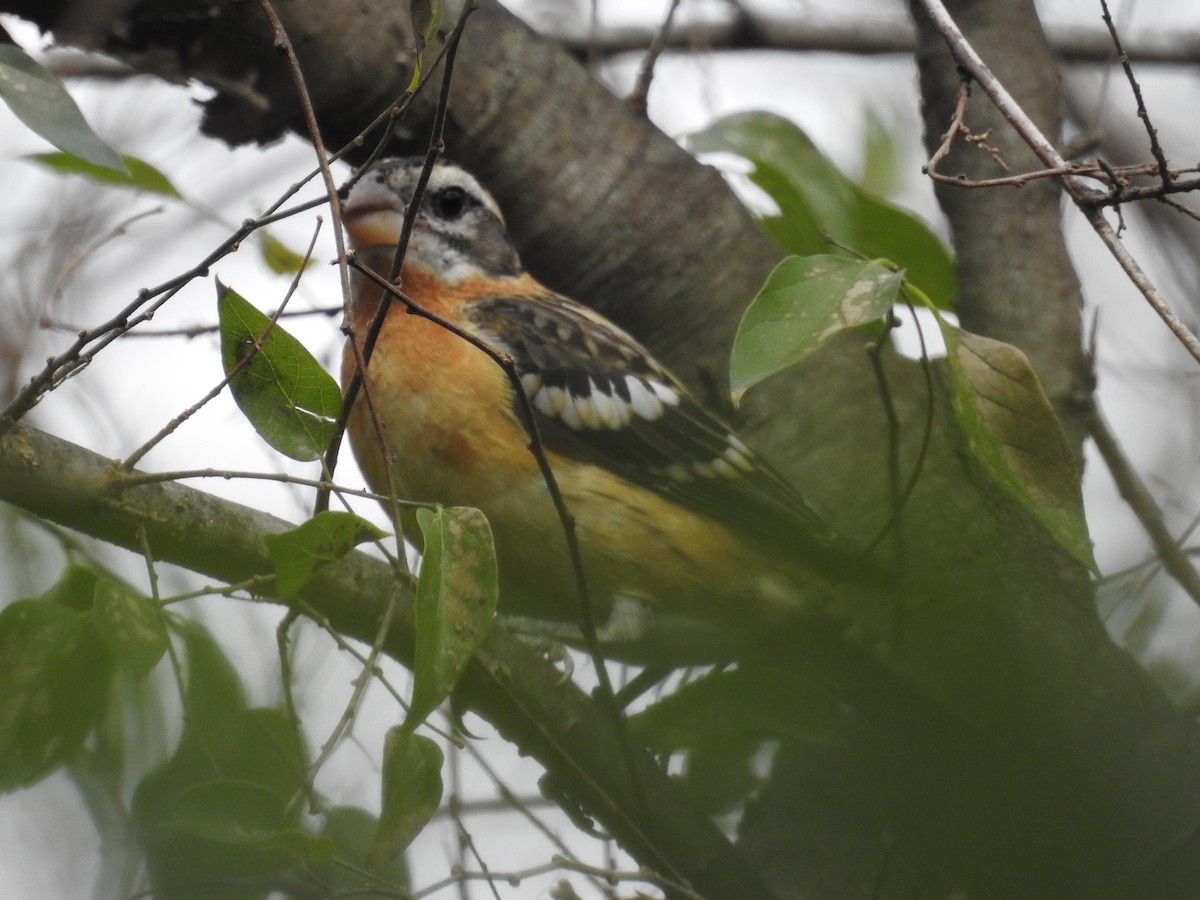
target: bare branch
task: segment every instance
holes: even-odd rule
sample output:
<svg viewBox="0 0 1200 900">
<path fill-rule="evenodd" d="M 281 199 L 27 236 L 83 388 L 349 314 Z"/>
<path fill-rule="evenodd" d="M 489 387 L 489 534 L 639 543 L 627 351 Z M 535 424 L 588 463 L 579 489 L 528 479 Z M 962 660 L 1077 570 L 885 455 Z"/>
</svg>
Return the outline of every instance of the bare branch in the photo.
<svg viewBox="0 0 1200 900">
<path fill-rule="evenodd" d="M 744 12 L 723 22 L 695 22 L 673 30 L 666 43 L 668 49 L 759 50 L 830 52 L 858 55 L 911 54 L 917 45 L 912 22 L 905 15 L 872 16 L 869 20 L 857 15 L 798 15 L 791 12 L 771 16 Z M 553 23 L 542 30 L 544 36 L 563 45 L 582 60 L 590 53 L 602 55 L 642 52 L 654 41 L 655 28 L 636 26 L 600 29 L 594 32 Z M 1177 28 L 1143 29 L 1124 42 L 1129 56 L 1141 63 L 1193 66 L 1200 51 L 1200 34 Z M 1072 63 L 1111 63 L 1117 59 L 1107 30 L 1073 25 L 1046 28 L 1051 44 L 1064 61 Z"/>
<path fill-rule="evenodd" d="M 980 86 L 1030 148 L 1048 168 L 1065 169 L 1069 164 L 993 74 L 964 36 L 940 0 L 917 0 L 942 35 L 956 60 Z M 1200 363 L 1200 342 L 1178 316 L 1131 254 L 1126 249 L 1104 216 L 1095 192 L 1078 175 L 1066 174 L 1059 177 L 1064 188 L 1131 280 L 1171 331 L 1195 359 Z"/>
<path fill-rule="evenodd" d="M 646 794 L 645 806 L 637 801 L 622 745 L 607 715 L 551 664 L 499 626 L 492 628 L 459 684 L 458 696 L 554 773 L 557 780 L 639 860 L 663 873 L 677 873 L 703 895 L 765 900 L 769 895 L 754 871 L 679 786 L 644 751 L 635 751 L 640 789 Z M 230 583 L 272 571 L 263 535 L 286 530 L 291 525 L 256 510 L 175 484 L 146 484 L 114 490 L 112 462 L 94 453 L 18 423 L 0 437 L 0 499 L 117 545 L 140 551 L 145 539 L 156 562 L 169 562 Z M 319 570 L 300 597 L 345 636 L 371 642 L 398 580 L 392 566 L 357 551 Z M 411 583 L 402 579 L 394 617 L 383 648 L 387 654 L 411 668 L 414 636 Z M 281 604 L 265 583 L 255 594 Z"/>
<path fill-rule="evenodd" d="M 1123 498 L 1140 522 L 1164 567 L 1196 603 L 1200 606 L 1200 576 L 1178 541 L 1165 524 L 1161 511 L 1124 452 L 1098 407 L 1093 403 L 1084 414 L 1091 435 Z"/>
</svg>

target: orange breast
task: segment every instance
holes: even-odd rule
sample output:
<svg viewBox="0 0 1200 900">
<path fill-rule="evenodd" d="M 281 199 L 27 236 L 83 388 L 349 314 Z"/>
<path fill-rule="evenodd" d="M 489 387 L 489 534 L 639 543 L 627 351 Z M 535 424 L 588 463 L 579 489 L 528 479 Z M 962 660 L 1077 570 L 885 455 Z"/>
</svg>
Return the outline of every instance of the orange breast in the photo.
<svg viewBox="0 0 1200 900">
<path fill-rule="evenodd" d="M 502 369 L 481 350 L 434 322 L 409 313 L 399 301 L 392 304 L 370 363 L 367 384 L 378 419 L 378 429 L 361 394 L 350 419 L 351 442 L 369 483 L 380 493 L 388 492 L 390 466 L 400 499 L 479 507 L 487 515 L 495 538 L 505 610 L 545 618 L 578 622 L 578 596 L 561 524 L 513 407 L 512 387 Z M 551 454 L 550 462 L 568 508 L 574 516 L 596 614 L 603 618 L 613 598 L 624 595 L 652 602 L 656 611 L 734 625 L 747 614 L 747 602 L 787 607 L 795 601 L 788 585 L 769 574 L 771 568 L 720 524 L 598 466 L 560 454 Z M 431 277 L 408 271 L 401 289 L 423 307 L 457 324 L 463 302 L 471 296 L 496 294 L 470 282 L 452 290 L 442 289 Z M 358 343 L 363 340 L 380 295 L 373 289 L 360 292 L 353 315 Z M 354 355 L 348 347 L 343 360 L 343 383 L 354 373 Z"/>
</svg>

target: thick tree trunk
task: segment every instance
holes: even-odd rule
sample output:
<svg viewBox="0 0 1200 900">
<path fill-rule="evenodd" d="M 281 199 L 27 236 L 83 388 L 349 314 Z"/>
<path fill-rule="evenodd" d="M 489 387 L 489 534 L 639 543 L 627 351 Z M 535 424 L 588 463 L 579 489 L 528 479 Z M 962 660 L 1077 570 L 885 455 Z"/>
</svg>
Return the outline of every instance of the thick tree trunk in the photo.
<svg viewBox="0 0 1200 900">
<path fill-rule="evenodd" d="M 956 308 L 964 328 L 1019 346 L 1029 357 L 1068 434 L 1077 459 L 1081 459 L 1086 428 L 1080 415 L 1091 396 L 1092 374 L 1081 343 L 1081 297 L 1079 284 L 1069 259 L 1061 230 L 1062 194 L 1056 180 L 1042 179 L 1020 187 L 973 189 L 938 183 L 937 197 L 950 222 L 960 275 L 960 292 Z M 1033 1 L 956 0 L 946 5 L 973 46 L 1042 132 L 1055 140 L 1061 132 L 1063 106 L 1059 63 L 1041 29 Z M 980 180 L 1043 168 L 1039 160 L 981 92 L 974 89 L 965 125 L 974 136 L 986 135 L 985 143 L 971 143 L 958 135 L 951 154 L 939 164 L 940 173 Z M 951 123 L 960 83 L 957 67 L 940 36 L 918 9 L 918 58 L 927 146 L 932 155 Z M 988 151 L 995 149 L 1004 165 Z"/>
</svg>

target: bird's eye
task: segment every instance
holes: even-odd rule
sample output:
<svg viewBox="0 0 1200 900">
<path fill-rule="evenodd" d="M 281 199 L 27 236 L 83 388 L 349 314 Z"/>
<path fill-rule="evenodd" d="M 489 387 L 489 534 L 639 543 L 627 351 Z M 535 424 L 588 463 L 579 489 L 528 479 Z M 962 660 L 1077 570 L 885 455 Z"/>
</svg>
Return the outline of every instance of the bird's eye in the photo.
<svg viewBox="0 0 1200 900">
<path fill-rule="evenodd" d="M 451 186 L 439 190 L 433 193 L 431 199 L 431 207 L 435 214 L 441 218 L 448 220 L 458 219 L 463 213 L 467 205 L 467 192 L 461 187 Z"/>
</svg>

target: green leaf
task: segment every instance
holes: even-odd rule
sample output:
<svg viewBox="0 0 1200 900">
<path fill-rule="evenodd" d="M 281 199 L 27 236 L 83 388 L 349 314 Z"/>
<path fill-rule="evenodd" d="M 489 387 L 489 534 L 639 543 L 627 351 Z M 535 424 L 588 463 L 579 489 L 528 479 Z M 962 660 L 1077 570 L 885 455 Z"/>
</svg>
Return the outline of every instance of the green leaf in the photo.
<svg viewBox="0 0 1200 900">
<path fill-rule="evenodd" d="M 220 742 L 204 738 L 187 727 L 174 756 L 142 781 L 133 799 L 133 820 L 141 835 L 154 896 L 166 900 L 205 900 L 212 897 L 263 898 L 288 875 L 303 870 L 310 859 L 327 856 L 328 842 L 303 833 L 300 826 L 301 803 L 288 804 L 299 789 L 305 763 L 294 725 L 281 710 L 258 709 L 232 714 L 225 724 L 229 734 Z"/>
<path fill-rule="evenodd" d="M 441 24 L 443 13 L 443 0 L 409 0 L 409 8 L 415 47 L 413 72 L 408 88 L 410 92 L 416 89 L 421 79 L 423 68 L 423 53 L 426 46 L 436 37 Z"/>
<path fill-rule="evenodd" d="M 366 872 L 367 861 L 378 827 L 378 819 L 364 810 L 353 807 L 336 807 L 326 812 L 322 837 L 332 842 L 334 849 L 331 859 L 316 861 L 308 866 L 313 874 L 328 890 L 330 896 L 350 896 L 367 900 L 382 900 L 395 897 L 397 891 L 404 892 L 410 888 L 410 879 L 403 855 L 399 855 L 384 867 L 373 875 Z"/>
<path fill-rule="evenodd" d="M 166 900 L 207 900 L 211 898 L 264 898 L 290 875 L 299 874 L 313 855 L 328 852 L 327 842 L 305 833 L 298 825 L 298 817 L 286 809 L 287 798 L 262 785 L 231 778 L 215 778 L 190 785 L 181 785 L 151 824 L 144 820 L 144 808 L 135 800 L 135 822 L 145 830 L 143 840 L 154 896 Z"/>
<path fill-rule="evenodd" d="M 895 302 L 903 279 L 901 275 L 876 262 L 866 262 L 839 256 L 788 257 L 778 265 L 744 314 L 734 340 L 731 364 L 731 389 L 736 400 L 751 386 L 801 360 L 842 330 L 882 320 Z"/>
<path fill-rule="evenodd" d="M 407 847 L 434 814 L 440 801 L 443 787 L 440 773 L 443 760 L 441 748 L 430 739 L 412 732 L 404 726 L 396 726 L 389 730 L 385 741 L 382 778 L 382 804 L 379 824 L 368 860 L 369 870 L 378 873 Z"/>
<path fill-rule="evenodd" d="M 57 582 L 40 597 L 44 601 L 61 605 L 77 611 L 90 611 L 93 605 L 96 585 L 102 576 L 95 570 L 81 566 L 73 565 L 67 568 Z"/>
<path fill-rule="evenodd" d="M 133 798 L 132 815 L 143 841 L 154 896 L 166 900 L 201 900 L 208 897 L 263 898 L 285 874 L 295 872 L 318 848 L 299 829 L 303 804 L 288 802 L 303 790 L 308 758 L 296 722 L 282 709 L 246 708 L 244 688 L 222 649 L 201 625 L 188 620 L 177 625 L 186 650 L 187 682 L 184 697 L 184 728 L 174 755 L 142 780 Z"/>
<path fill-rule="evenodd" d="M 761 786 L 763 779 L 755 770 L 754 763 L 763 745 L 762 739 L 743 738 L 698 746 L 687 753 L 682 776 L 688 791 L 704 811 L 712 815 L 720 815 L 734 809 Z"/>
<path fill-rule="evenodd" d="M 750 795 L 762 783 L 753 763 L 765 741 L 780 740 L 790 743 L 828 744 L 837 742 L 843 722 L 843 707 L 826 685 L 795 671 L 752 664 L 733 670 L 715 671 L 690 683 L 629 719 L 631 735 L 658 754 L 684 753 L 683 776 L 690 794 L 711 814 L 727 811 Z"/>
<path fill-rule="evenodd" d="M 270 270 L 276 274 L 293 274 L 309 267 L 313 263 L 311 259 L 287 247 L 284 243 L 264 229 L 257 232 L 260 243 L 260 252 L 263 259 Z"/>
<path fill-rule="evenodd" d="M 891 129 L 880 118 L 874 110 L 868 109 L 865 116 L 863 144 L 863 175 L 859 186 L 870 195 L 878 197 L 893 193 L 899 181 L 898 164 L 900 162 L 896 139 Z"/>
<path fill-rule="evenodd" d="M 423 554 L 415 598 L 415 621 L 416 635 L 413 697 L 404 727 L 415 728 L 451 692 L 463 669 L 486 634 L 495 615 L 498 597 L 498 571 L 490 527 L 483 513 L 470 507 L 419 509 L 415 515 L 423 535 Z"/>
<path fill-rule="evenodd" d="M 75 103 L 57 78 L 18 47 L 10 44 L 0 44 L 0 97 L 27 127 L 58 148 L 99 166 L 119 172 L 125 171 L 122 159 L 92 131 Z"/>
<path fill-rule="evenodd" d="M 97 632 L 116 664 L 135 678 L 143 678 L 151 672 L 166 651 L 168 644 L 168 635 L 160 613 L 154 602 L 111 579 L 103 578 L 96 583 L 92 619 Z"/>
<path fill-rule="evenodd" d="M 1049 533 L 1079 561 L 1094 570 L 1095 564 L 1083 509 L 1079 475 L 1057 417 L 1025 355 L 1014 346 L 966 332 L 938 319 L 946 345 L 954 409 L 970 452 L 995 482 L 1039 520 Z"/>
<path fill-rule="evenodd" d="M 0 791 L 31 785 L 73 757 L 104 712 L 111 678 L 112 663 L 93 627 L 90 615 L 46 596 L 40 599 L 15 601 L 0 611 Z"/>
<path fill-rule="evenodd" d="M 181 195 L 165 174 L 152 165 L 136 157 L 126 155 L 120 156 L 126 169 L 122 171 L 97 164 L 67 152 L 51 152 L 29 155 L 27 159 L 60 173 L 80 175 L 100 183 L 129 188 L 182 200 Z"/>
<path fill-rule="evenodd" d="M 263 785 L 232 779 L 215 779 L 191 786 L 180 792 L 163 827 L 174 828 L 194 836 L 221 843 L 250 844 L 275 842 L 288 829 L 292 821 L 285 812 L 286 799 Z"/>
<path fill-rule="evenodd" d="M 826 742 L 835 734 L 841 715 L 839 704 L 827 687 L 788 670 L 765 666 L 745 666 L 738 669 L 717 671 L 688 684 L 629 719 L 630 733 L 656 753 L 666 753 L 747 738 L 780 738 L 793 741 Z"/>
<path fill-rule="evenodd" d="M 275 569 L 277 589 L 283 597 L 292 597 L 307 584 L 320 566 L 343 557 L 362 542 L 384 538 L 386 534 L 371 523 L 349 512 L 337 511 L 323 511 L 294 529 L 266 536 L 265 540 Z"/>
<path fill-rule="evenodd" d="M 907 277 L 928 294 L 938 307 L 949 308 L 957 291 L 955 270 L 948 250 L 930 229 L 916 217 L 887 202 L 869 196 L 836 168 L 796 125 L 785 118 L 765 113 L 744 113 L 724 118 L 688 140 L 693 152 L 730 152 L 743 157 L 755 166 L 750 178 L 776 201 L 783 218 L 766 220 L 769 230 L 789 252 L 801 255 L 828 251 L 828 247 L 814 247 L 813 234 L 825 234 L 864 257 L 891 259 L 906 270 Z"/>
<path fill-rule="evenodd" d="M 318 459 L 333 436 L 336 420 L 341 411 L 342 397 L 336 382 L 298 341 L 235 292 L 218 282 L 218 306 L 223 362 L 235 401 L 261 436 L 278 451 L 301 462 Z M 255 344 L 261 341 L 260 349 L 255 353 Z"/>
<path fill-rule="evenodd" d="M 183 639 L 186 652 L 187 681 L 184 698 L 187 727 L 186 732 L 211 745 L 213 754 L 220 755 L 223 739 L 230 734 L 228 723 L 235 721 L 246 711 L 247 704 L 243 687 L 236 671 L 221 647 L 204 626 L 194 620 L 182 620 L 174 626 Z"/>
</svg>

